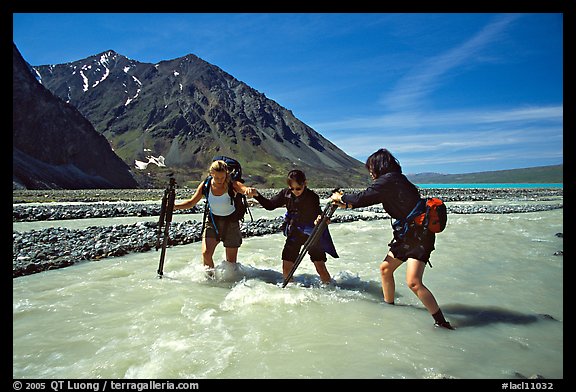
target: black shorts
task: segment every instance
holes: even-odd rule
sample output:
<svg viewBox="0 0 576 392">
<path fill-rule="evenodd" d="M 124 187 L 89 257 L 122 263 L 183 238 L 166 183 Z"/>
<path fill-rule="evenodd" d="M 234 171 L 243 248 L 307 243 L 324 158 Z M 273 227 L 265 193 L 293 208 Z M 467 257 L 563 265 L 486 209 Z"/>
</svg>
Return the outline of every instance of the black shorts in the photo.
<svg viewBox="0 0 576 392">
<path fill-rule="evenodd" d="M 414 225 L 413 224 L 403 238 L 399 240 L 394 239 L 389 243 L 390 251 L 394 256 L 396 258 L 402 261 L 406 261 L 409 258 L 413 258 L 426 263 L 428 262 L 432 251 L 435 249 L 435 233 L 425 230 L 422 226 Z"/>
<path fill-rule="evenodd" d="M 294 230 L 287 238 L 282 252 L 282 260 L 294 262 L 297 259 L 303 244 L 305 243 L 308 238 L 309 237 L 298 230 Z M 308 253 L 310 260 L 314 262 L 319 261 L 326 261 L 327 259 L 326 254 L 322 248 L 320 242 L 317 242 L 315 246 L 309 248 Z"/>
</svg>

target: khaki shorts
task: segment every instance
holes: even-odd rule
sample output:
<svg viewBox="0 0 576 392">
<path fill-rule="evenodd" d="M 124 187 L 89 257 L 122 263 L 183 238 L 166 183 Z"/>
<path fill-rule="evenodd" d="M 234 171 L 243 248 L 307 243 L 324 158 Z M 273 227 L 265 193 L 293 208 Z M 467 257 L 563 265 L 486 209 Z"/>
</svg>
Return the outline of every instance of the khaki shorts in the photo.
<svg viewBox="0 0 576 392">
<path fill-rule="evenodd" d="M 214 238 L 220 241 L 222 241 L 225 248 L 239 248 L 242 243 L 242 236 L 239 222 L 238 220 L 225 217 L 207 214 L 205 222 L 204 231 L 202 234 L 202 238 Z M 212 218 L 214 219 L 218 232 L 215 230 Z"/>
</svg>

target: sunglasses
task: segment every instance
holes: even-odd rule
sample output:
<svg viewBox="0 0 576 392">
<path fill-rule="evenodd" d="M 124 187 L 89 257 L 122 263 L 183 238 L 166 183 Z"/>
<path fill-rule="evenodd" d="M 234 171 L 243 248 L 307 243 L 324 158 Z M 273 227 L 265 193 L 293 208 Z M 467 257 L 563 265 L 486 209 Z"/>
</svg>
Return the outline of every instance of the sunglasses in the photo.
<svg viewBox="0 0 576 392">
<path fill-rule="evenodd" d="M 300 191 L 304 188 L 300 187 L 289 187 L 290 190 L 295 191 Z"/>
</svg>

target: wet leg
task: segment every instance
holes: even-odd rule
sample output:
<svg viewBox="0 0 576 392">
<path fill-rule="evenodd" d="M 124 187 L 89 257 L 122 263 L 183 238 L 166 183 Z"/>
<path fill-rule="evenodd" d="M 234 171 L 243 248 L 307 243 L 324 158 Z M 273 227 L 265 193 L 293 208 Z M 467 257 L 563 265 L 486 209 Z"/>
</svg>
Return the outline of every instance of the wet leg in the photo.
<svg viewBox="0 0 576 392">
<path fill-rule="evenodd" d="M 384 297 L 384 301 L 387 303 L 392 304 L 394 303 L 395 292 L 395 288 L 394 271 L 402 264 L 401 260 L 394 258 L 393 254 L 389 253 L 381 264 L 380 267 L 380 271 L 382 283 L 382 289 Z"/>
</svg>

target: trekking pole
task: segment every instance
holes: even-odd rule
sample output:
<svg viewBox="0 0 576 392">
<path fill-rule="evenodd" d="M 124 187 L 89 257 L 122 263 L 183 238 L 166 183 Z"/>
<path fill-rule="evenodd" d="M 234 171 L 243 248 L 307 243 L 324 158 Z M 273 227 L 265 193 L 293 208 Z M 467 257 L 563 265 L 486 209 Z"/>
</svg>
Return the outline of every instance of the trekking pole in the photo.
<svg viewBox="0 0 576 392">
<path fill-rule="evenodd" d="M 168 198 L 169 192 L 168 186 L 164 191 L 161 203 L 159 218 L 156 231 L 156 242 L 155 246 L 157 252 L 161 246 L 161 239 L 165 221 L 166 206 Z"/>
<path fill-rule="evenodd" d="M 294 263 L 288 275 L 283 282 L 282 288 L 285 288 L 288 283 L 291 279 L 296 270 L 308 251 L 320 238 L 327 226 L 327 220 L 331 218 L 331 217 L 338 207 L 338 205 L 330 201 L 325 207 L 321 215 L 320 222 L 316 225 L 308 238 L 304 244 L 302 249 Z M 333 193 L 339 191 L 336 189 L 331 192 Z"/>
<path fill-rule="evenodd" d="M 170 173 L 169 186 L 165 189 L 161 207 L 160 216 L 157 231 L 156 251 L 160 248 L 160 238 L 163 228 L 163 239 L 161 245 L 161 253 L 159 265 L 157 273 L 159 278 L 162 278 L 163 274 L 163 269 L 167 243 L 169 238 L 169 231 L 172 218 L 175 199 L 175 190 L 176 182 Z"/>
</svg>

